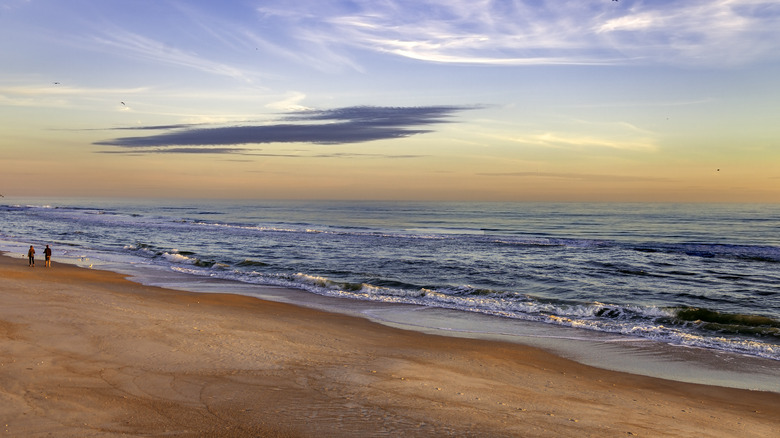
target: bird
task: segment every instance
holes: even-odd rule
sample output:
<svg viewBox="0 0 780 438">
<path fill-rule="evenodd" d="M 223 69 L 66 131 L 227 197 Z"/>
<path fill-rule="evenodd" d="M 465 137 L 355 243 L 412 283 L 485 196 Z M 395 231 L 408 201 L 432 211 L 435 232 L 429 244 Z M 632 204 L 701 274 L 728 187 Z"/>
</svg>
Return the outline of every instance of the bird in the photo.
<svg viewBox="0 0 780 438">
<path fill-rule="evenodd" d="M 126 106 L 125 102 L 121 101 L 123 102 L 119 102 L 123 105 Z"/>
</svg>

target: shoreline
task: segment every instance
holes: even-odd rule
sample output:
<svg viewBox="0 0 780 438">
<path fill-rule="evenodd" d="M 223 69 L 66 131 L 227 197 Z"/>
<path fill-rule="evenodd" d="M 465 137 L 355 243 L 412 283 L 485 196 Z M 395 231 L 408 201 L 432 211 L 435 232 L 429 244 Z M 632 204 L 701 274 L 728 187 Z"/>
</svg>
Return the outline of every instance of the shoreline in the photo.
<svg viewBox="0 0 780 438">
<path fill-rule="evenodd" d="M 682 382 L 780 393 L 780 370 L 775 360 L 731 352 L 679 345 L 646 339 L 525 320 L 513 320 L 509 327 L 505 318 L 444 308 L 323 296 L 299 289 L 239 282 L 218 278 L 200 278 L 176 272 L 150 270 L 149 265 L 141 269 L 113 264 L 101 264 L 96 268 L 118 273 L 137 283 L 189 292 L 238 294 L 269 301 L 288 303 L 317 310 L 362 318 L 390 327 L 443 336 L 505 342 L 539 348 L 555 355 L 598 368 Z M 73 264 L 84 267 L 86 262 L 71 260 Z"/>
<path fill-rule="evenodd" d="M 120 274 L 57 263 L 51 268 L 29 268 L 25 260 L 4 255 L 0 257 L 0 408 L 3 432 L 11 436 L 118 436 L 122 435 L 225 436 L 379 436 L 403 434 L 407 436 L 773 436 L 780 413 L 780 394 L 678 382 L 595 368 L 562 358 L 540 349 L 512 343 L 434 335 L 390 327 L 360 318 L 240 295 L 186 292 L 136 284 Z"/>
</svg>

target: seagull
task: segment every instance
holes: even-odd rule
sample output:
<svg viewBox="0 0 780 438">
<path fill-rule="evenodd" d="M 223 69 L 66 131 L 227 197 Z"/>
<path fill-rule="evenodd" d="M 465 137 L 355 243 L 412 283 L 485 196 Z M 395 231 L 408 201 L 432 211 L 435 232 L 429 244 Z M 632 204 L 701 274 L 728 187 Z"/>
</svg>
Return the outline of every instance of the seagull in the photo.
<svg viewBox="0 0 780 438">
<path fill-rule="evenodd" d="M 58 85 L 61 83 L 59 82 L 55 82 L 57 81 L 53 82 L 53 84 Z"/>
<path fill-rule="evenodd" d="M 126 106 L 125 102 L 121 101 L 123 102 L 120 102 L 121 104 Z"/>
</svg>

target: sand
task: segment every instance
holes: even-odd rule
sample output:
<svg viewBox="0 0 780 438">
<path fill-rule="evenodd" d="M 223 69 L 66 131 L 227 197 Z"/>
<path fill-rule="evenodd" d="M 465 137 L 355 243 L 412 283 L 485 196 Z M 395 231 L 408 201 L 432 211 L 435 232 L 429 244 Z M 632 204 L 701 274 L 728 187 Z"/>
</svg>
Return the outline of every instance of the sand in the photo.
<svg viewBox="0 0 780 438">
<path fill-rule="evenodd" d="M 780 423 L 780 394 L 689 384 L 598 369 L 563 359 L 538 349 L 515 344 L 436 336 L 391 328 L 362 319 L 235 295 L 188 293 L 138 285 L 114 273 L 55 263 L 52 268 L 28 267 L 26 259 L 1 256 L 0 261 L 0 435 L 26 437 L 179 436 L 364 437 L 389 436 L 559 437 L 564 436 L 725 437 L 776 436 Z"/>
</svg>

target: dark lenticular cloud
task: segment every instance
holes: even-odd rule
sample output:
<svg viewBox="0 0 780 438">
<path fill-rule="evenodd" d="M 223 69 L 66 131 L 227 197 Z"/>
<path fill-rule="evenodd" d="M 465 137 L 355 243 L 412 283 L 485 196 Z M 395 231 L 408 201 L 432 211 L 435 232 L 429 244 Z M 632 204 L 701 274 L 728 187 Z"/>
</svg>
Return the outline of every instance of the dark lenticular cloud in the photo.
<svg viewBox="0 0 780 438">
<path fill-rule="evenodd" d="M 357 107 L 348 107 L 329 110 L 318 110 L 300 111 L 292 114 L 285 120 L 300 121 L 319 121 L 342 120 L 376 126 L 410 126 L 426 124 L 442 123 L 444 118 L 455 112 L 475 108 L 471 107 L 447 106 L 409 107 L 379 107 L 359 106 Z"/>
<path fill-rule="evenodd" d="M 191 148 L 199 146 L 214 146 L 296 142 L 320 144 L 345 144 L 406 137 L 433 131 L 419 127 L 447 122 L 446 118 L 457 112 L 475 108 L 462 106 L 430 106 L 426 107 L 350 107 L 328 110 L 311 110 L 292 113 L 283 118 L 282 123 L 251 126 L 235 126 L 206 128 L 201 125 L 180 125 L 137 127 L 131 129 L 166 130 L 162 133 L 146 136 L 121 137 L 111 140 L 96 142 L 97 145 L 116 146 L 126 148 L 157 148 L 152 152 L 191 153 L 231 153 L 237 150 L 226 148 Z"/>
<path fill-rule="evenodd" d="M 210 147 L 206 148 L 200 147 L 175 147 L 173 148 L 157 148 L 137 150 L 123 150 L 101 151 L 101 153 L 110 154 L 150 154 L 157 153 L 161 154 L 174 153 L 199 154 L 240 154 L 245 152 L 245 149 L 235 148 Z"/>
</svg>

